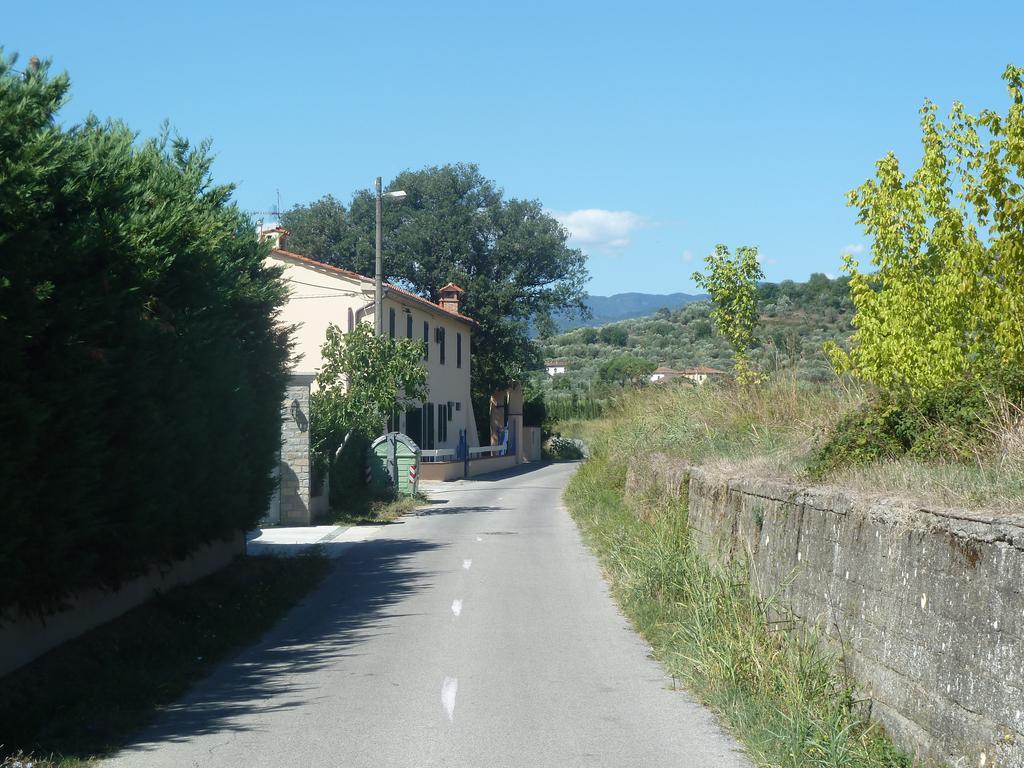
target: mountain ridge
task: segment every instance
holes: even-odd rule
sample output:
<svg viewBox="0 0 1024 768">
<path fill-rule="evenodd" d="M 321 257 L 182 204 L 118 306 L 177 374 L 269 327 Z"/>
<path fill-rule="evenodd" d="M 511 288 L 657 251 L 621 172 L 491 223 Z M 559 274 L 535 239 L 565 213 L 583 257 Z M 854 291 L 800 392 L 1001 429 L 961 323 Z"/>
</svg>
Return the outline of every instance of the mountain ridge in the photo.
<svg viewBox="0 0 1024 768">
<path fill-rule="evenodd" d="M 651 294 L 640 292 L 624 292 L 607 296 L 587 294 L 585 303 L 592 313 L 592 318 L 585 319 L 561 313 L 554 317 L 558 331 L 562 333 L 579 327 L 604 325 L 609 323 L 651 315 L 663 307 L 672 311 L 692 302 L 707 300 L 708 296 L 704 294 L 690 294 L 682 292 L 667 294 Z"/>
</svg>

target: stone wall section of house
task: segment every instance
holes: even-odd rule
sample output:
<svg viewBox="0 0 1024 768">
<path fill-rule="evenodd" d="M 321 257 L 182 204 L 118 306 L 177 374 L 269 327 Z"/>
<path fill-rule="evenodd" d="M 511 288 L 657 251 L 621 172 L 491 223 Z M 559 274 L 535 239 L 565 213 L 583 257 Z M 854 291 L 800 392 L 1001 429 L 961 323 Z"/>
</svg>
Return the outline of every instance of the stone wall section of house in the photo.
<svg viewBox="0 0 1024 768">
<path fill-rule="evenodd" d="M 723 562 L 743 558 L 761 595 L 774 594 L 799 617 L 816 624 L 841 648 L 844 663 L 863 697 L 870 698 L 872 716 L 883 724 L 896 741 L 926 762 L 944 762 L 954 766 L 1000 766 L 1024 768 L 1024 514 L 1006 515 L 922 507 L 905 501 L 862 496 L 836 488 L 804 486 L 759 478 L 726 476 L 656 454 L 634 458 L 628 470 L 627 494 L 688 496 L 689 523 L 699 549 L 709 560 Z"/>
<path fill-rule="evenodd" d="M 281 452 L 279 482 L 280 524 L 284 526 L 309 526 L 312 522 L 311 499 L 311 462 L 309 416 L 310 386 L 314 376 L 307 374 L 293 374 L 288 382 L 282 406 Z"/>
</svg>

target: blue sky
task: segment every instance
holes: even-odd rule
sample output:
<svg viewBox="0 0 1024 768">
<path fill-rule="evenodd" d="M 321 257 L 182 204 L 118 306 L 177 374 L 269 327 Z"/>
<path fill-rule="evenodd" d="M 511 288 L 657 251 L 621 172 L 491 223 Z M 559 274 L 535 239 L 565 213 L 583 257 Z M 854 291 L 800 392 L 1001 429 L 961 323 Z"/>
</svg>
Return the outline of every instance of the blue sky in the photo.
<svg viewBox="0 0 1024 768">
<path fill-rule="evenodd" d="M 891 148 L 908 167 L 919 157 L 918 108 L 926 96 L 947 110 L 952 100 L 1004 110 L 1009 101 L 999 76 L 1007 63 L 1024 64 L 1024 2 L 691 3 L 677 2 L 352 2 L 208 2 L 15 3 L 4 9 L 0 43 L 6 51 L 49 58 L 73 77 L 72 100 L 61 117 L 70 124 L 89 112 L 123 119 L 143 136 L 155 135 L 165 118 L 187 138 L 214 140 L 216 180 L 237 182 L 239 204 L 250 212 L 272 209 L 279 188 L 283 208 L 331 193 L 340 198 L 405 169 L 461 161 L 475 162 L 511 196 L 539 199 L 561 218 L 590 257 L 591 293 L 694 291 L 690 275 L 716 243 L 759 245 L 767 279 L 804 279 L 813 271 L 837 273 L 841 250 L 866 244 L 843 194 L 872 174 L 874 162 Z"/>
</svg>

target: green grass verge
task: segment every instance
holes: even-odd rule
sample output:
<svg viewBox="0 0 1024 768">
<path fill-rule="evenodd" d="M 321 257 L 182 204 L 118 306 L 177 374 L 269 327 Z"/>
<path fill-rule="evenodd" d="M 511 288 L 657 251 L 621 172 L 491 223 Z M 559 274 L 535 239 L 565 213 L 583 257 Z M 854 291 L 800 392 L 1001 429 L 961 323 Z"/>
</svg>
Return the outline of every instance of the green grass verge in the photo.
<svg viewBox="0 0 1024 768">
<path fill-rule="evenodd" d="M 672 675 L 717 712 L 746 747 L 755 765 L 791 768 L 890 768 L 912 764 L 862 712 L 831 651 L 820 643 L 813 628 L 798 625 L 773 601 L 760 599 L 750 585 L 744 568 L 721 570 L 709 566 L 694 549 L 688 532 L 685 503 L 671 504 L 660 498 L 624 500 L 625 464 L 599 449 L 575 474 L 565 498 L 588 543 L 597 553 L 620 606 Z"/>
<path fill-rule="evenodd" d="M 163 705 L 173 702 L 228 655 L 256 640 L 321 580 L 329 568 L 329 560 L 316 553 L 289 558 L 259 557 L 240 558 L 227 568 L 192 585 L 176 588 L 119 618 L 51 652 L 26 667 L 0 679 L 0 766 L 11 766 L 28 754 L 35 768 L 84 768 L 122 745 L 126 737 L 155 718 Z"/>
</svg>

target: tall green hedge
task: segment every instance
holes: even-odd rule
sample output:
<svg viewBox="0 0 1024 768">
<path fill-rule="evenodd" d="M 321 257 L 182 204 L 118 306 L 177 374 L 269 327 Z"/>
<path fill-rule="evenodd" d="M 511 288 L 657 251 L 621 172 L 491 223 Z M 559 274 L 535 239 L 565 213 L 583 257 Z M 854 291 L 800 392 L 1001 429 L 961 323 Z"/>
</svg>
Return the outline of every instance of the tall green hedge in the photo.
<svg viewBox="0 0 1024 768">
<path fill-rule="evenodd" d="M 47 612 L 76 590 L 94 586 L 112 586 L 158 562 L 182 556 L 201 543 L 252 525 L 264 512 L 272 486 L 270 474 L 280 439 L 280 408 L 289 353 L 288 337 L 274 322 L 285 295 L 278 273 L 263 266 L 264 252 L 249 221 L 230 200 L 232 187 L 212 184 L 208 148 L 168 137 L 142 142 L 123 124 L 90 119 L 75 127 L 61 127 L 54 118 L 70 87 L 66 75 L 51 77 L 45 65 L 19 74 L 0 50 L 0 506 L 0 611 Z"/>
</svg>

